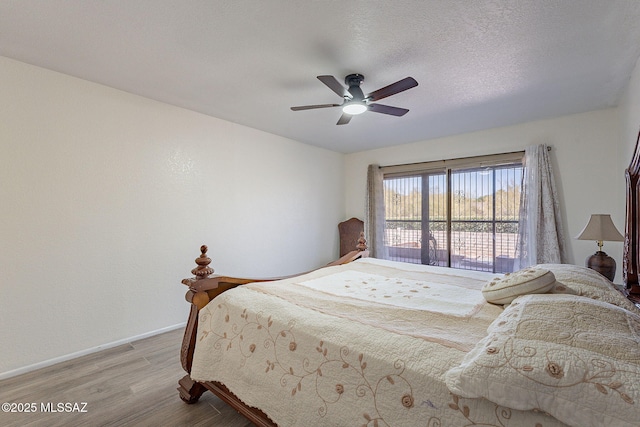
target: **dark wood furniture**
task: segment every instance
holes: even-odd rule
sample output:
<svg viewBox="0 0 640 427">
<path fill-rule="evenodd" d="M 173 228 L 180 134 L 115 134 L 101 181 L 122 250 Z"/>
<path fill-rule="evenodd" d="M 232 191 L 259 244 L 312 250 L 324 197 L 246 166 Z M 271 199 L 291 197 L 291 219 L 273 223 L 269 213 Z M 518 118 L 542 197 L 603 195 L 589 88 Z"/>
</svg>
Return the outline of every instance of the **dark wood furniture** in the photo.
<svg viewBox="0 0 640 427">
<path fill-rule="evenodd" d="M 640 265 L 640 132 L 638 136 L 632 160 L 626 172 L 626 210 L 624 251 L 623 260 L 623 281 L 630 294 L 630 299 L 640 300 L 640 286 L 638 274 L 638 269 Z"/>
<path fill-rule="evenodd" d="M 260 410 L 247 406 L 224 385 L 218 382 L 197 382 L 192 380 L 190 376 L 196 340 L 199 311 L 218 295 L 237 286 L 254 282 L 261 282 L 282 279 L 286 277 L 257 279 L 241 278 L 213 275 L 214 271 L 209 265 L 212 261 L 207 255 L 207 246 L 203 245 L 200 249 L 202 254 L 195 260 L 197 267 L 190 272 L 196 277 L 185 279 L 181 282 L 190 288 L 184 297 L 191 305 L 190 311 L 181 349 L 181 359 L 182 367 L 188 373 L 179 382 L 178 390 L 183 401 L 190 404 L 197 402 L 203 393 L 208 390 L 216 395 L 243 415 L 258 427 L 275 427 L 274 423 Z M 360 258 L 369 256 L 363 231 L 358 239 L 356 249 L 349 252 L 335 261 L 331 262 L 327 266 L 346 264 Z"/>
<path fill-rule="evenodd" d="M 340 243 L 340 258 L 351 251 L 357 246 L 359 238 L 364 231 L 364 222 L 357 218 L 352 218 L 338 224 Z"/>
</svg>

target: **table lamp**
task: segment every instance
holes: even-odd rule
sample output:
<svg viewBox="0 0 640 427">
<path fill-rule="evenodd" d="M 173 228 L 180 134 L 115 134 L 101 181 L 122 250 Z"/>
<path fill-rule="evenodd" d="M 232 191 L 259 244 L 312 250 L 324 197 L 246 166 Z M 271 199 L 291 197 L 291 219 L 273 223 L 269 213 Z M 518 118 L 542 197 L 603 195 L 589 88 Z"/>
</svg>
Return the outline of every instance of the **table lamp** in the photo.
<svg viewBox="0 0 640 427">
<path fill-rule="evenodd" d="M 598 251 L 593 255 L 587 258 L 585 263 L 587 267 L 600 273 L 611 281 L 615 280 L 616 264 L 614 259 L 602 251 L 603 241 L 624 241 L 624 238 L 614 225 L 609 214 L 592 214 L 588 223 L 582 231 L 576 237 L 576 239 L 583 240 L 593 240 L 597 242 L 598 246 Z"/>
</svg>

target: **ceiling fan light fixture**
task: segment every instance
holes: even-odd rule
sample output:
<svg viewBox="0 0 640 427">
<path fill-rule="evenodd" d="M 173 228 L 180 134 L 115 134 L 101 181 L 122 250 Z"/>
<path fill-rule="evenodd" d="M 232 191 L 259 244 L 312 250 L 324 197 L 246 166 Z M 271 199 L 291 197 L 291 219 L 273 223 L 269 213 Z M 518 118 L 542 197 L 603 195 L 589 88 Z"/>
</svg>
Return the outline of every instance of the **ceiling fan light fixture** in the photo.
<svg viewBox="0 0 640 427">
<path fill-rule="evenodd" d="M 351 74 L 345 77 L 345 84 L 349 85 L 346 89 L 334 76 L 328 75 L 320 75 L 316 77 L 343 100 L 342 104 L 325 104 L 307 105 L 290 107 L 292 111 L 296 111 L 335 107 L 341 107 L 343 112 L 336 125 L 343 125 L 348 124 L 353 116 L 361 114 L 367 111 L 400 117 L 410 111 L 408 109 L 375 103 L 377 101 L 412 88 L 418 85 L 417 81 L 411 77 L 407 77 L 403 79 L 365 95 L 359 85 L 364 81 L 364 76 L 360 74 Z"/>
<path fill-rule="evenodd" d="M 358 115 L 364 113 L 368 109 L 366 105 L 364 103 L 358 102 L 351 102 L 343 106 L 343 112 L 347 114 L 354 115 Z"/>
</svg>

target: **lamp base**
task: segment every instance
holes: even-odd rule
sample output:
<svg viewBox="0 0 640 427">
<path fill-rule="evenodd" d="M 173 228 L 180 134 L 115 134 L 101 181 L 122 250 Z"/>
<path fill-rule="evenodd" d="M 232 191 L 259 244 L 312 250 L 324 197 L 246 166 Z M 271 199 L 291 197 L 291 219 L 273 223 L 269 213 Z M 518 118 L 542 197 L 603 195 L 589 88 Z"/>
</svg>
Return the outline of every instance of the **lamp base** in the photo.
<svg viewBox="0 0 640 427">
<path fill-rule="evenodd" d="M 614 259 L 602 251 L 597 251 L 595 254 L 587 258 L 586 263 L 587 267 L 596 271 L 608 279 L 613 282 L 615 276 L 616 268 L 616 264 Z"/>
</svg>

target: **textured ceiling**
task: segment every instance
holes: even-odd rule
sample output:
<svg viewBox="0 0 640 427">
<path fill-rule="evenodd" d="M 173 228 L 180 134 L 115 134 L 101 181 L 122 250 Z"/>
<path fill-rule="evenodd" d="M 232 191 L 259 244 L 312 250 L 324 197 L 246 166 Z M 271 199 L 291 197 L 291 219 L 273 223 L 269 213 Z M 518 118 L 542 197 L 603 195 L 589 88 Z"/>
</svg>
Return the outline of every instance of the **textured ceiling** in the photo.
<svg viewBox="0 0 640 427">
<path fill-rule="evenodd" d="M 346 153 L 614 106 L 640 54 L 640 1 L 634 0 L 429 0 L 419 1 L 185 0 L 9 0 L 0 2 L 0 51 L 1 55 L 307 143 Z M 342 81 L 347 73 L 364 73 L 363 91 L 367 93 L 411 75 L 420 86 L 385 99 L 382 103 L 411 110 L 403 118 L 369 112 L 353 118 L 348 125 L 335 126 L 341 113 L 338 108 L 292 112 L 290 106 L 342 102 L 338 96 L 315 78 L 327 73 Z"/>
</svg>

